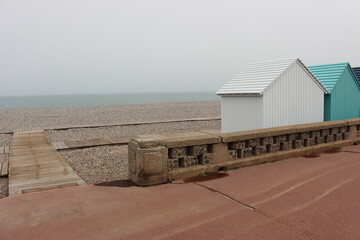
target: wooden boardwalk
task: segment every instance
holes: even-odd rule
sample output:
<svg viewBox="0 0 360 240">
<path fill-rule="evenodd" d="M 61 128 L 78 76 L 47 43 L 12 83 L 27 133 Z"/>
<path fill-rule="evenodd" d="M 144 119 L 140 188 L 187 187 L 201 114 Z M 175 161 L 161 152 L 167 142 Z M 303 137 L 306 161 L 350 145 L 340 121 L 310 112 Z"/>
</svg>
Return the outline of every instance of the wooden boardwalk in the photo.
<svg viewBox="0 0 360 240">
<path fill-rule="evenodd" d="M 204 121 L 208 121 L 221 120 L 221 117 L 210 117 L 206 118 L 199 118 L 179 119 L 162 120 L 148 121 L 130 122 L 110 123 L 103 124 L 99 124 L 91 125 L 93 124 L 85 125 L 71 125 L 61 126 L 47 127 L 43 130 L 63 130 L 81 128 L 96 128 L 103 127 L 124 126 L 138 125 L 153 124 L 167 123 L 184 122 L 189 122 Z"/>
<path fill-rule="evenodd" d="M 81 185 L 85 184 L 84 182 L 56 151 L 46 138 L 43 131 L 30 131 L 25 133 L 24 132 L 16 133 L 13 136 L 10 148 L 9 171 L 9 195 L 20 194 L 65 187 Z"/>
<path fill-rule="evenodd" d="M 6 147 L 0 147 L 0 177 L 7 177 L 8 175 L 9 158 L 9 154 L 10 150 L 9 151 L 9 146 L 4 146 Z"/>
<path fill-rule="evenodd" d="M 33 128 L 17 129 L 13 132 L 16 133 L 27 133 L 40 132 L 44 131 L 44 129 L 39 127 L 33 127 Z"/>
<path fill-rule="evenodd" d="M 150 121 L 128 122 L 109 123 L 105 124 L 98 124 L 78 125 L 74 125 L 54 126 L 50 126 L 42 128 L 38 128 L 36 127 L 28 129 L 18 129 L 13 131 L 9 130 L 0 130 L 0 134 L 11 134 L 15 132 L 27 132 L 43 130 L 45 131 L 50 130 L 64 130 L 82 128 L 97 128 L 104 127 L 125 126 L 137 125 L 152 124 L 166 123 L 183 122 L 187 122 L 206 121 L 210 121 L 221 120 L 221 117 L 210 117 L 206 118 L 198 118 L 180 119 L 160 120 Z"/>
<path fill-rule="evenodd" d="M 115 137 L 113 138 L 105 138 L 91 139 L 77 140 L 61 142 L 52 142 L 53 145 L 56 150 L 75 149 L 93 147 L 111 145 L 127 145 L 131 137 Z"/>
</svg>

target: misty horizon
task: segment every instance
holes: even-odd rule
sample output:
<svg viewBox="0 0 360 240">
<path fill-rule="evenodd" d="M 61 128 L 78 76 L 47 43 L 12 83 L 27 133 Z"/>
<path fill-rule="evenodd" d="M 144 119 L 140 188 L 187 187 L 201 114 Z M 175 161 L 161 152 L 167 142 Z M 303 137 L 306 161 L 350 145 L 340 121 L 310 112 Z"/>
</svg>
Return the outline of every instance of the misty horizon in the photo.
<svg viewBox="0 0 360 240">
<path fill-rule="evenodd" d="M 128 94 L 159 94 L 178 93 L 178 94 L 185 93 L 212 93 L 216 96 L 216 92 L 210 91 L 167 91 L 169 92 L 164 91 L 162 92 L 111 92 L 105 93 L 107 92 L 101 93 L 102 92 L 94 93 L 82 93 L 56 94 L 45 94 L 25 95 L 14 95 L 4 96 L 0 96 L 0 98 L 2 97 L 6 98 L 7 97 L 28 97 L 47 96 L 68 96 L 87 95 L 109 95 Z"/>
<path fill-rule="evenodd" d="M 353 68 L 360 66 L 360 30 L 358 24 L 358 12 L 360 12 L 360 2 L 354 0 L 338 1 L 285 1 L 281 0 L 267 1 L 262 0 L 248 1 L 167 1 L 163 0 L 143 1 L 82 0 L 76 1 L 48 1 L 40 0 L 20 1 L 0 0 L 0 96 L 41 96 L 89 94 L 156 93 L 187 92 L 215 92 L 249 63 L 292 57 L 299 57 L 306 66 L 344 62 L 349 62 Z"/>
</svg>

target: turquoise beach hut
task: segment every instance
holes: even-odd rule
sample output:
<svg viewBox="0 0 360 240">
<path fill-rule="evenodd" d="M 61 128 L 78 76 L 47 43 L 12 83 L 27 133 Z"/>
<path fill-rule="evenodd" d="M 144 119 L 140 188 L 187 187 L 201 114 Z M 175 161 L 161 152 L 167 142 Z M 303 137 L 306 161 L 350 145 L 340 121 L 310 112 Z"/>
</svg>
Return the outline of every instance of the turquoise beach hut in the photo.
<svg viewBox="0 0 360 240">
<path fill-rule="evenodd" d="M 359 83 L 360 83 L 360 67 L 354 67 L 353 69 L 352 67 L 354 74 L 355 72 L 355 74 L 357 78 Z"/>
<path fill-rule="evenodd" d="M 328 91 L 328 94 L 325 95 L 324 102 L 324 121 L 339 120 L 359 117 L 360 101 L 360 84 L 357 79 L 349 63 L 340 63 L 336 64 L 332 64 L 312 66 L 308 67 L 309 69 L 315 76 L 325 87 Z"/>
</svg>

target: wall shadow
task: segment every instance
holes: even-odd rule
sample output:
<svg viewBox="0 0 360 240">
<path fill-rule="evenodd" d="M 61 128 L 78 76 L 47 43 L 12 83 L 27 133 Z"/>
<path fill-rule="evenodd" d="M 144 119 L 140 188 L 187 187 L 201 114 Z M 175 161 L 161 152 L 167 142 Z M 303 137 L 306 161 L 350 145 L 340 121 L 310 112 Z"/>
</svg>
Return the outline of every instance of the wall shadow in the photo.
<svg viewBox="0 0 360 240">
<path fill-rule="evenodd" d="M 117 180 L 115 181 L 106 182 L 95 184 L 93 185 L 97 186 L 114 187 L 120 187 L 124 188 L 136 186 L 134 183 L 129 180 Z"/>
</svg>

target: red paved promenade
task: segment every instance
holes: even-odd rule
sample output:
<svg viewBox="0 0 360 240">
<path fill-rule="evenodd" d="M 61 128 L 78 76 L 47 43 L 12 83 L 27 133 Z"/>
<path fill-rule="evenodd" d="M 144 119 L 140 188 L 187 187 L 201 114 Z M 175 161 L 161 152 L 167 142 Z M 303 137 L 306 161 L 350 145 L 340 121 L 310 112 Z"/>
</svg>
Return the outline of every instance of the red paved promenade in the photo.
<svg viewBox="0 0 360 240">
<path fill-rule="evenodd" d="M 136 187 L 123 182 L 99 186 L 89 185 L 15 196 L 0 200 L 0 239 L 77 239 L 224 239 L 343 239 L 360 239 L 360 146 L 349 146 L 339 150 L 306 157 L 295 158 L 221 173 L 216 175 L 152 187 L 142 188 Z"/>
</svg>

